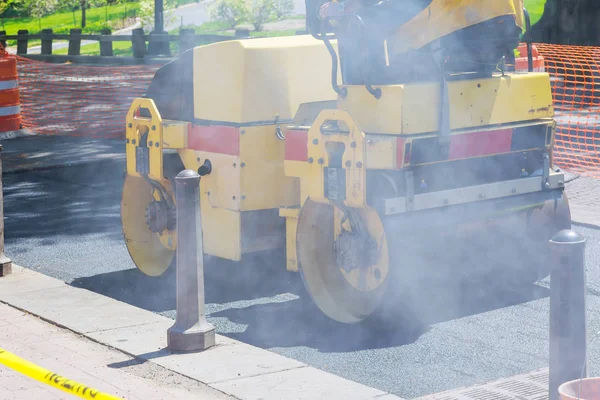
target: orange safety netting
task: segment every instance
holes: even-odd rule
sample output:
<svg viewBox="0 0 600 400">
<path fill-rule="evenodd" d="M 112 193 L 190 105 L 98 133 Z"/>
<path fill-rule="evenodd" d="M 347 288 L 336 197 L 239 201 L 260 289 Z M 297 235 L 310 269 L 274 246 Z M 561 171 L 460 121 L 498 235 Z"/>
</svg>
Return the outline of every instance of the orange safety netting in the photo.
<svg viewBox="0 0 600 400">
<path fill-rule="evenodd" d="M 40 134 L 82 136 L 98 138 L 124 138 L 126 114 L 133 99 L 144 94 L 159 65 L 121 66 L 101 66 L 73 64 L 55 64 L 36 61 L 18 56 L 19 85 L 22 107 L 23 127 L 28 128 Z"/>
<path fill-rule="evenodd" d="M 18 57 L 19 84 L 22 104 L 23 126 L 42 134 L 58 134 L 119 139 L 124 137 L 125 116 L 133 99 L 144 94 L 159 65 L 121 66 L 101 66 L 70 64 L 51 64 Z M 562 45 L 535 44 L 540 54 L 544 57 L 546 70 L 551 76 L 557 126 L 555 162 L 560 168 L 600 178 L 600 48 Z"/>
<path fill-rule="evenodd" d="M 554 156 L 556 165 L 566 170 L 600 178 L 600 47 L 569 46 L 565 45 L 536 44 L 538 51 L 545 58 L 546 71 L 550 74 L 557 127 Z"/>
</svg>

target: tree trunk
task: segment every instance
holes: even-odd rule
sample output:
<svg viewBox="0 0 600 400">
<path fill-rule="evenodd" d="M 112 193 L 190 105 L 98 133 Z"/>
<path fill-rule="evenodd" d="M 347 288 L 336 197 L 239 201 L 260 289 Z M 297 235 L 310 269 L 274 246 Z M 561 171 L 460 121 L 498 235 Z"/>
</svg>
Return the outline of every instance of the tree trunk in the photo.
<svg viewBox="0 0 600 400">
<path fill-rule="evenodd" d="M 82 15 L 81 22 L 81 28 L 85 28 L 86 24 L 86 15 L 87 1 L 85 0 L 81 0 L 80 4 L 81 4 Z"/>
<path fill-rule="evenodd" d="M 542 18 L 531 28 L 533 42 L 572 45 L 580 45 L 595 46 L 600 45 L 600 6 L 600 1 L 596 0 L 547 0 L 545 6 Z"/>
</svg>

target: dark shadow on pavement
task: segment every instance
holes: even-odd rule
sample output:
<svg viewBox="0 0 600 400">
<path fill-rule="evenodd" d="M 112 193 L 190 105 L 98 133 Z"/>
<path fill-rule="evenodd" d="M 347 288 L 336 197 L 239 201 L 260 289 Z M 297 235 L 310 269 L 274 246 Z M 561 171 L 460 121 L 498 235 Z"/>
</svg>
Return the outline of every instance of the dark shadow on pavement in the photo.
<svg viewBox="0 0 600 400">
<path fill-rule="evenodd" d="M 279 254 L 269 253 L 264 253 L 245 258 L 240 264 L 216 258 L 207 258 L 204 265 L 205 277 L 205 303 L 210 304 L 222 304 L 240 301 L 250 301 L 258 298 L 275 296 L 282 293 L 294 293 L 301 289 L 295 281 L 293 275 L 278 267 L 284 262 Z M 126 303 L 155 312 L 164 312 L 176 309 L 176 273 L 175 264 L 171 266 L 161 277 L 149 277 L 137 269 L 132 269 L 112 272 L 74 279 L 70 284 L 77 287 L 87 289 L 113 298 Z"/>
<path fill-rule="evenodd" d="M 487 291 L 481 291 L 476 287 L 465 287 L 462 297 L 457 304 L 456 300 L 434 295 L 428 291 L 422 299 L 419 308 L 409 312 L 401 305 L 385 319 L 350 325 L 340 324 L 326 317 L 315 307 L 307 296 L 303 296 L 299 299 L 283 303 L 254 305 L 241 309 L 229 309 L 212 314 L 211 317 L 222 317 L 236 323 L 248 325 L 247 329 L 240 333 L 228 333 L 224 335 L 258 347 L 267 348 L 305 346 L 317 349 L 322 352 L 344 352 L 406 345 L 414 342 L 423 334 L 430 330 L 431 325 L 539 299 L 549 296 L 549 290 L 536 285 L 523 285 L 522 287 L 504 288 L 497 288 Z M 448 308 L 448 301 L 454 302 L 454 306 Z"/>
<path fill-rule="evenodd" d="M 120 195 L 122 191 L 124 163 L 111 161 L 104 163 L 96 163 L 66 168 L 9 174 L 3 177 L 5 228 L 5 237 L 7 242 L 22 238 L 47 238 L 44 244 L 51 245 L 55 235 L 76 235 L 90 233 L 120 232 Z"/>
<path fill-rule="evenodd" d="M 348 325 L 338 323 L 328 318 L 316 307 L 303 287 L 299 276 L 282 270 L 283 260 L 275 258 L 268 260 L 268 252 L 264 255 L 238 263 L 212 258 L 205 262 L 205 303 L 220 305 L 238 301 L 249 301 L 290 293 L 294 295 L 292 299 L 284 301 L 271 301 L 263 304 L 239 305 L 207 314 L 209 318 L 224 318 L 234 323 L 246 325 L 246 331 L 221 334 L 261 348 L 291 347 L 304 346 L 317 349 L 322 352 L 343 352 L 399 346 L 413 343 L 435 324 L 535 300 L 548 296 L 548 290 L 536 285 L 523 285 L 519 287 L 499 287 L 463 284 L 459 289 L 461 294 L 460 299 L 444 297 L 444 292 L 433 288 L 423 293 L 419 308 L 413 314 L 405 312 L 401 305 L 387 320 Z M 114 272 L 76 279 L 71 284 L 78 287 L 88 289 L 147 310 L 158 312 L 170 311 L 176 309 L 176 282 L 175 269 L 173 265 L 163 277 L 154 278 L 146 276 L 136 269 Z"/>
<path fill-rule="evenodd" d="M 173 354 L 179 354 L 175 352 L 171 352 L 168 348 L 164 348 L 153 352 L 133 356 L 134 358 L 124 361 L 108 364 L 107 367 L 112 368 L 118 369 L 123 368 L 140 365 L 145 363 L 149 360 L 172 355 Z"/>
</svg>

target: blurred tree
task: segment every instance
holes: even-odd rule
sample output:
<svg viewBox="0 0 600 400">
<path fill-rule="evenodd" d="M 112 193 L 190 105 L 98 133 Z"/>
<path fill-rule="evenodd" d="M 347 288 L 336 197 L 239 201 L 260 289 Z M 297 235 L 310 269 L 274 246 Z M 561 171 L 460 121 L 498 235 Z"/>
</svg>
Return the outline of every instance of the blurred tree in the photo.
<svg viewBox="0 0 600 400">
<path fill-rule="evenodd" d="M 80 5 L 82 14 L 81 17 L 81 27 L 82 29 L 85 28 L 86 24 L 86 9 L 88 6 L 87 0 L 80 0 Z"/>
<path fill-rule="evenodd" d="M 244 0 L 221 0 L 209 6 L 209 13 L 212 20 L 226 22 L 230 28 L 234 28 L 241 23 L 246 21 L 248 17 L 248 12 Z"/>
<path fill-rule="evenodd" d="M 140 18 L 141 25 L 146 31 L 148 27 L 151 31 L 154 27 L 154 16 L 155 0 L 140 0 L 140 9 L 138 14 Z M 175 21 L 175 15 L 171 12 L 176 6 L 176 0 L 164 0 L 163 7 L 163 23 L 165 28 L 169 25 Z"/>
<path fill-rule="evenodd" d="M 544 12 L 541 18 L 531 29 L 532 37 L 534 42 L 576 45 L 600 45 L 600 0 L 547 0 L 545 4 Z"/>
<path fill-rule="evenodd" d="M 73 27 L 77 26 L 76 16 L 75 13 L 79 8 L 79 0 L 58 0 L 57 10 L 67 11 L 71 11 L 72 12 L 73 20 Z"/>
<path fill-rule="evenodd" d="M 264 23 L 274 18 L 276 14 L 276 0 L 249 0 L 251 3 L 248 10 L 249 21 L 253 26 L 255 31 L 258 32 L 263 31 Z"/>
<path fill-rule="evenodd" d="M 9 5 L 7 1 L 0 1 L 0 18 L 2 25 L 2 29 L 5 30 L 4 23 L 4 12 L 8 9 Z"/>
<path fill-rule="evenodd" d="M 294 0 L 275 0 L 274 9 L 275 14 L 277 18 L 277 19 L 281 19 L 286 16 L 290 15 L 294 10 L 295 7 Z"/>
<path fill-rule="evenodd" d="M 42 29 L 41 24 L 41 18 L 55 11 L 58 5 L 58 0 L 21 0 L 20 3 L 25 9 L 29 11 L 30 16 L 38 19 L 39 27 L 40 31 Z"/>
</svg>

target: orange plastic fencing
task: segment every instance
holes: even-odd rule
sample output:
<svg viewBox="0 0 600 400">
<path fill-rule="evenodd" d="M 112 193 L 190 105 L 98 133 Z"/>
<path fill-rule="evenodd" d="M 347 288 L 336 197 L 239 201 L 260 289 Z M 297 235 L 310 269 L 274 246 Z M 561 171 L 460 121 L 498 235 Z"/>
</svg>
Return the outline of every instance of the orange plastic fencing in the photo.
<svg viewBox="0 0 600 400">
<path fill-rule="evenodd" d="M 159 65 L 123 66 L 99 66 L 72 64 L 55 64 L 36 61 L 18 56 L 19 86 L 21 95 L 23 126 L 41 134 L 81 136 L 100 138 L 124 138 L 125 116 L 133 99 L 144 94 Z"/>
<path fill-rule="evenodd" d="M 554 157 L 556 165 L 566 170 L 593 177 L 600 178 L 600 47 L 592 47 L 540 44 L 535 44 L 539 52 L 545 58 L 546 72 L 550 73 L 557 128 Z"/>
<path fill-rule="evenodd" d="M 70 135 L 103 138 L 124 138 L 125 116 L 132 100 L 144 94 L 159 65 L 127 66 L 99 66 L 72 64 L 51 64 L 18 57 L 19 83 L 21 94 L 23 126 L 41 134 Z M 600 47 L 588 47 L 535 44 L 539 53 L 544 57 L 546 71 L 550 72 L 557 124 L 555 164 L 567 170 L 600 178 Z"/>
</svg>

